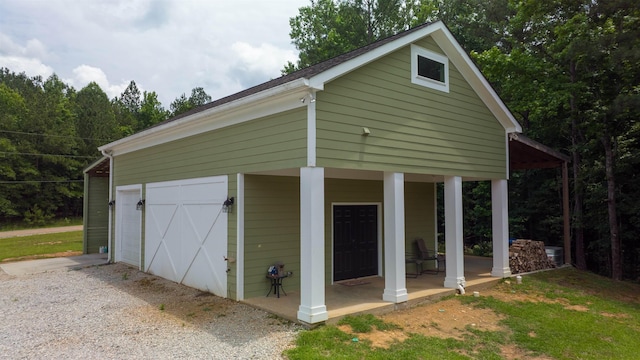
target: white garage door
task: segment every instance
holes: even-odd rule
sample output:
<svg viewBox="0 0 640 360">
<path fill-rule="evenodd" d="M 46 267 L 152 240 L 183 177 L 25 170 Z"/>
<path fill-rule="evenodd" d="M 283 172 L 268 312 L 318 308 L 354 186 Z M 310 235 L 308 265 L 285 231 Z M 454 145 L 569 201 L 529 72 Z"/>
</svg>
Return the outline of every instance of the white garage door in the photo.
<svg viewBox="0 0 640 360">
<path fill-rule="evenodd" d="M 140 267 L 141 243 L 141 219 L 142 221 L 141 211 L 137 210 L 136 206 L 141 197 L 141 185 L 134 185 L 132 186 L 125 186 L 117 187 L 116 192 L 116 212 L 117 216 L 116 223 L 116 247 L 115 258 L 116 262 L 124 262 L 137 267 Z"/>
<path fill-rule="evenodd" d="M 211 177 L 147 184 L 146 193 L 145 270 L 161 277 L 223 297 L 227 297 L 226 264 L 224 259 L 227 254 L 227 213 L 222 212 L 222 204 L 226 198 L 228 189 L 227 176 Z"/>
</svg>

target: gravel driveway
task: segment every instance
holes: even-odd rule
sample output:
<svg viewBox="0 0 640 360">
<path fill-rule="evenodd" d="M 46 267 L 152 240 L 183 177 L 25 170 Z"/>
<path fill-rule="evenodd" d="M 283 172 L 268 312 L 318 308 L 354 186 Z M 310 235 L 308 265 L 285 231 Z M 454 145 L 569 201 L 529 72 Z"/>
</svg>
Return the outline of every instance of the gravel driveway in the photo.
<svg viewBox="0 0 640 360">
<path fill-rule="evenodd" d="M 113 264 L 68 271 L 62 270 L 18 277 L 10 276 L 0 270 L 0 359 L 34 359 L 87 359 L 91 358 L 122 359 L 279 359 L 283 350 L 290 346 L 300 327 L 250 307 L 143 273 L 122 264 Z"/>
</svg>

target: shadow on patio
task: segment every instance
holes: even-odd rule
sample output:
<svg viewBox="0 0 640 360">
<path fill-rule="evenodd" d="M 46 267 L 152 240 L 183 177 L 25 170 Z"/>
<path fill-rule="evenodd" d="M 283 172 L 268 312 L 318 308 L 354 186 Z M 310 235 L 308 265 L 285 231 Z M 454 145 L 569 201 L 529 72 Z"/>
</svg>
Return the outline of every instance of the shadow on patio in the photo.
<svg viewBox="0 0 640 360">
<path fill-rule="evenodd" d="M 434 301 L 442 297 L 455 294 L 456 290 L 443 287 L 445 276 L 445 271 L 438 274 L 432 273 L 425 273 L 415 278 L 407 278 L 406 283 L 409 299 L 408 303 L 396 304 L 383 301 L 382 296 L 384 289 L 384 277 L 371 277 L 360 279 L 359 285 L 352 285 L 336 284 L 325 286 L 325 302 L 329 315 L 328 323 L 334 323 L 344 316 L 359 313 L 372 313 L 379 314 Z M 283 285 L 287 295 L 281 294 L 280 298 L 273 296 L 252 298 L 242 301 L 249 305 L 269 312 L 291 321 L 298 322 L 297 313 L 300 302 L 300 295 L 298 291 L 287 291 L 287 281 Z M 465 256 L 465 276 L 467 292 L 477 291 L 494 285 L 500 278 L 491 277 L 492 258 Z M 269 287 L 265 285 L 265 292 Z"/>
</svg>

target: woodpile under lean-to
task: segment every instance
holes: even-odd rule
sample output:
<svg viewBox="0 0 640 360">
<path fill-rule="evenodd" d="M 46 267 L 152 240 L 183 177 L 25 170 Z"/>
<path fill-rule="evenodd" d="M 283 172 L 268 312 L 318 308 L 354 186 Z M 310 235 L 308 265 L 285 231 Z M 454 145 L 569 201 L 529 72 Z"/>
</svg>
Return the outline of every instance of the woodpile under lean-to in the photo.
<svg viewBox="0 0 640 360">
<path fill-rule="evenodd" d="M 549 258 L 546 252 L 544 242 L 530 240 L 518 239 L 513 242 L 509 249 L 509 264 L 512 274 L 522 273 L 545 269 L 554 268 L 556 267 L 555 262 Z"/>
</svg>

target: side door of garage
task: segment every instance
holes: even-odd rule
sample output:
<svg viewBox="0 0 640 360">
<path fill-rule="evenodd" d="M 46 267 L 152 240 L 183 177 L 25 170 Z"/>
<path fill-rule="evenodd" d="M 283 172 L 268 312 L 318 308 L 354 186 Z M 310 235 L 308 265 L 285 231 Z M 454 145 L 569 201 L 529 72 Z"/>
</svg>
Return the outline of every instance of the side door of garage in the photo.
<svg viewBox="0 0 640 360">
<path fill-rule="evenodd" d="M 333 210 L 333 255 L 334 267 L 333 280 L 338 281 L 376 275 L 378 274 L 378 220 L 377 216 L 378 210 L 377 205 L 334 205 Z"/>
<path fill-rule="evenodd" d="M 142 216 L 141 211 L 137 209 L 137 203 L 142 199 L 142 189 L 141 185 L 132 185 L 128 186 L 120 186 L 116 188 L 116 237 L 115 262 L 123 262 L 140 268 L 141 262 L 141 252 Z"/>
</svg>

